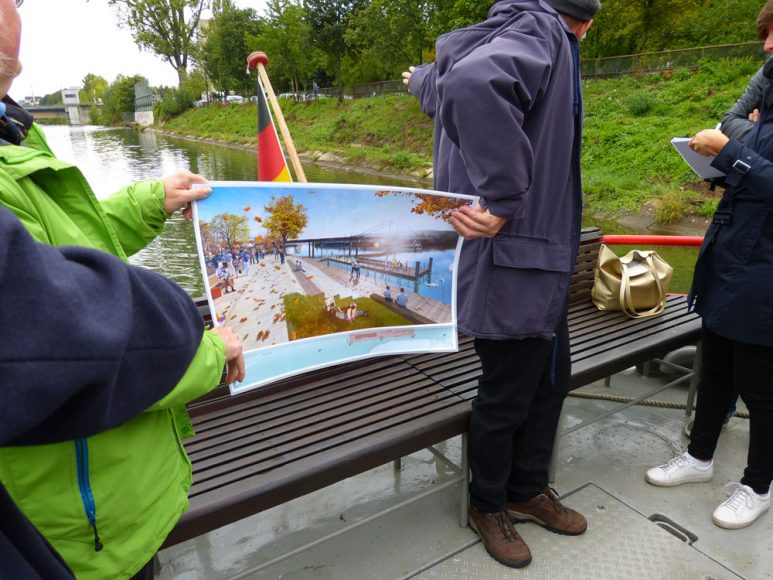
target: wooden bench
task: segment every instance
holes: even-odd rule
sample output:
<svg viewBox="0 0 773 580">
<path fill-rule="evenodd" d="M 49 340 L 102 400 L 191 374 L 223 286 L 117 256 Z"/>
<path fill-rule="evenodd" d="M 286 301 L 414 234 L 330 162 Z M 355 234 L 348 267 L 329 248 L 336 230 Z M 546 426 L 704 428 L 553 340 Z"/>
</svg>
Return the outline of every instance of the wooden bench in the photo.
<svg viewBox="0 0 773 580">
<path fill-rule="evenodd" d="M 190 508 L 168 538 L 166 546 L 176 544 L 433 445 L 466 432 L 480 368 L 471 338 L 461 337 L 458 353 L 409 355 L 374 359 L 315 371 L 232 397 L 222 387 L 189 407 L 197 435 L 185 444 L 193 465 L 193 485 L 190 491 Z M 688 313 L 685 297 L 671 296 L 664 314 L 654 318 L 632 320 L 619 313 L 598 311 L 589 301 L 601 233 L 597 228 L 584 230 L 572 282 L 569 318 L 573 367 L 571 385 L 575 389 L 698 340 L 701 325 L 697 316 Z M 467 466 L 462 464 L 460 480 L 466 485 Z"/>
</svg>

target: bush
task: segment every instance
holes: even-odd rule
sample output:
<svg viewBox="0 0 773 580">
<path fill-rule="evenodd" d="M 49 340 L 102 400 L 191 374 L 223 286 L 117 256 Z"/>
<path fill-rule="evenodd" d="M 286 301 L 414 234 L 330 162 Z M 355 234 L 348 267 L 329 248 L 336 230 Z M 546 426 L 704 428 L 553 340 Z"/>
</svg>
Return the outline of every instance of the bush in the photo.
<svg viewBox="0 0 773 580">
<path fill-rule="evenodd" d="M 635 117 L 645 116 L 652 109 L 655 104 L 655 99 L 649 94 L 642 91 L 631 93 L 625 100 L 625 104 L 630 113 Z"/>
<path fill-rule="evenodd" d="M 166 91 L 162 100 L 154 106 L 154 117 L 158 122 L 162 122 L 174 117 L 194 107 L 195 96 L 184 90 L 174 89 L 170 89 Z"/>
</svg>

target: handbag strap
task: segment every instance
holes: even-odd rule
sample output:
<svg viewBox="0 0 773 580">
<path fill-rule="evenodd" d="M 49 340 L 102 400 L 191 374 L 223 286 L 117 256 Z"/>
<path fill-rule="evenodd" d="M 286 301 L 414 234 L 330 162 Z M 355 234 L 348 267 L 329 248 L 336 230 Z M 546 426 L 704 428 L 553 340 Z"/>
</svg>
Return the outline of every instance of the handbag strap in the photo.
<svg viewBox="0 0 773 580">
<path fill-rule="evenodd" d="M 621 262 L 621 281 L 619 297 L 619 301 L 622 311 L 631 318 L 643 318 L 653 316 L 659 314 L 665 310 L 666 300 L 665 292 L 656 271 L 653 261 L 652 253 L 646 256 L 646 263 L 655 282 L 658 291 L 659 299 L 659 303 L 652 308 L 641 312 L 637 312 L 632 299 L 630 277 L 628 271 L 628 264 Z"/>
</svg>

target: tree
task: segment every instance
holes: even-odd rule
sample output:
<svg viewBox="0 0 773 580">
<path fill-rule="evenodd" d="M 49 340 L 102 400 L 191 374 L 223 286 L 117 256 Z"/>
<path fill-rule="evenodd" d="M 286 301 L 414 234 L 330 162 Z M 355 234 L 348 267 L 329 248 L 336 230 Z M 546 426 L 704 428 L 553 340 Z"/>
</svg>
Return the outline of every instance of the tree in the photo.
<svg viewBox="0 0 773 580">
<path fill-rule="evenodd" d="M 81 103 L 90 104 L 98 104 L 102 99 L 109 86 L 108 81 L 103 77 L 90 73 L 89 73 L 83 78 L 82 83 L 83 87 L 79 94 Z"/>
<path fill-rule="evenodd" d="M 422 64 L 425 50 L 433 45 L 434 39 L 430 34 L 430 16 L 434 11 L 435 2 L 411 0 L 374 0 L 351 15 L 348 30 L 345 35 L 347 46 L 356 52 L 360 70 L 357 81 L 385 80 L 396 77 L 411 64 Z"/>
<path fill-rule="evenodd" d="M 736 42 L 754 39 L 754 28 L 752 24 L 760 4 L 754 0 L 740 0 L 732 2 L 725 0 L 642 0 L 636 3 L 625 0 L 606 0 L 602 10 L 598 13 L 582 47 L 583 58 L 623 55 L 727 42 Z M 737 33 L 745 29 L 749 36 Z"/>
<path fill-rule="evenodd" d="M 301 90 L 313 77 L 314 72 L 318 69 L 323 60 L 323 54 L 312 44 L 312 31 L 305 12 L 299 2 L 288 0 L 270 0 L 267 5 L 261 33 L 254 37 L 248 38 L 248 43 L 256 50 L 264 51 L 269 56 L 272 75 L 272 83 L 280 86 L 289 85 L 293 93 L 306 92 Z"/>
<path fill-rule="evenodd" d="M 410 192 L 406 192 L 386 190 L 381 190 L 374 193 L 376 197 L 385 197 L 390 195 L 401 196 L 406 196 L 413 199 L 411 212 L 420 215 L 427 215 L 446 222 L 450 222 L 450 218 L 453 212 L 466 205 L 471 205 L 470 201 L 466 199 Z"/>
<path fill-rule="evenodd" d="M 271 238 L 281 239 L 282 243 L 282 248 L 284 248 L 288 239 L 296 239 L 304 229 L 308 222 L 308 218 L 305 207 L 300 203 L 296 204 L 292 195 L 283 196 L 278 199 L 272 197 L 272 202 L 265 206 L 265 212 L 270 216 L 263 220 L 263 226 Z"/>
<path fill-rule="evenodd" d="M 217 245 L 226 245 L 231 252 L 235 243 L 242 241 L 246 241 L 250 239 L 250 230 L 248 222 L 248 216 L 243 216 L 227 213 L 223 213 L 215 216 L 211 219 L 208 225 L 209 235 L 215 240 Z"/>
<path fill-rule="evenodd" d="M 304 0 L 304 8 L 313 33 L 313 42 L 325 55 L 339 87 L 339 99 L 343 101 L 343 80 L 341 66 L 342 61 L 347 51 L 345 35 L 350 15 L 359 8 L 365 5 L 365 0 Z"/>
<path fill-rule="evenodd" d="M 119 74 L 115 81 L 108 87 L 103 96 L 103 107 L 101 113 L 101 120 L 104 125 L 112 125 L 121 122 L 124 114 L 133 114 L 135 109 L 135 86 L 138 82 L 143 81 L 148 82 L 145 78 L 139 75 L 135 75 L 131 77 L 127 77 Z"/>
<path fill-rule="evenodd" d="M 212 19 L 206 29 L 204 41 L 201 47 L 200 59 L 206 74 L 216 88 L 226 95 L 234 91 L 243 94 L 251 92 L 252 82 L 246 72 L 246 58 L 250 51 L 247 44 L 247 40 L 260 32 L 260 23 L 254 10 L 250 9 L 237 9 L 226 7 Z"/>
<path fill-rule="evenodd" d="M 61 91 L 57 91 L 44 96 L 40 100 L 40 105 L 59 105 L 63 104 L 63 99 Z"/>
<path fill-rule="evenodd" d="M 119 26 L 126 25 L 131 31 L 134 39 L 140 48 L 151 51 L 171 64 L 177 72 L 180 84 L 186 78 L 189 59 L 194 46 L 194 37 L 199 27 L 202 11 L 210 7 L 210 0 L 107 0 L 111 6 L 118 7 Z"/>
</svg>

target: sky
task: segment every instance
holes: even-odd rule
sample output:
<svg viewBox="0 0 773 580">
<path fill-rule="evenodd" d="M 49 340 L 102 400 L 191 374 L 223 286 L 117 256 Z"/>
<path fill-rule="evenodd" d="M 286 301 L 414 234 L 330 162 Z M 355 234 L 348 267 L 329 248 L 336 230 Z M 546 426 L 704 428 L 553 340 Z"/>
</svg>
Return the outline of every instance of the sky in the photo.
<svg viewBox="0 0 773 580">
<path fill-rule="evenodd" d="M 43 96 L 67 87 L 80 86 L 83 78 L 89 73 L 101 76 L 112 83 L 119 74 L 130 76 L 140 74 L 148 78 L 151 86 L 177 86 L 177 74 L 171 65 L 152 53 L 139 51 L 127 28 L 119 28 L 117 10 L 108 6 L 107 0 L 26 0 L 19 10 L 22 21 L 22 39 L 20 57 L 23 67 L 21 75 L 15 80 L 10 94 L 17 100 L 27 96 Z M 252 8 L 262 15 L 266 0 L 234 0 L 237 8 Z"/>
<path fill-rule="evenodd" d="M 362 190 L 348 188 L 338 189 L 334 186 L 309 191 L 302 188 L 287 188 L 277 185 L 272 189 L 222 186 L 209 198 L 198 204 L 198 216 L 200 221 L 208 221 L 218 214 L 225 212 L 248 216 L 252 236 L 264 235 L 265 231 L 255 217 L 268 218 L 263 208 L 274 197 L 289 195 L 305 206 L 309 220 L 301 238 L 338 237 L 371 233 L 383 235 L 408 235 L 412 232 L 426 230 L 451 230 L 450 225 L 431 216 L 412 214 L 413 199 L 402 196 L 377 197 L 366 187 Z"/>
</svg>

